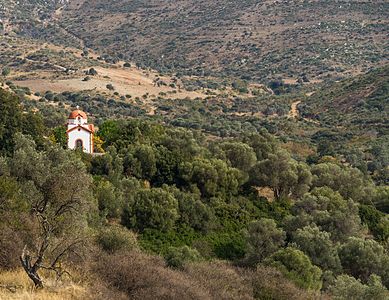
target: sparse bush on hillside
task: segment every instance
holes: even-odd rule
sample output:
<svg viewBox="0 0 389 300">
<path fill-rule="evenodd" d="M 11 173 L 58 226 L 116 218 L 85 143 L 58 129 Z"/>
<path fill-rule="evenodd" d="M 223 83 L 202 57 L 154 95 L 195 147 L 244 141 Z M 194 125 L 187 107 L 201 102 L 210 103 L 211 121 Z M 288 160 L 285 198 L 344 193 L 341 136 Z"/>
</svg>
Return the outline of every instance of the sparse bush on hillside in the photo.
<svg viewBox="0 0 389 300">
<path fill-rule="evenodd" d="M 11 72 L 11 71 L 9 67 L 5 67 L 4 69 L 3 67 L 1 74 L 3 77 L 7 77 Z"/>
</svg>

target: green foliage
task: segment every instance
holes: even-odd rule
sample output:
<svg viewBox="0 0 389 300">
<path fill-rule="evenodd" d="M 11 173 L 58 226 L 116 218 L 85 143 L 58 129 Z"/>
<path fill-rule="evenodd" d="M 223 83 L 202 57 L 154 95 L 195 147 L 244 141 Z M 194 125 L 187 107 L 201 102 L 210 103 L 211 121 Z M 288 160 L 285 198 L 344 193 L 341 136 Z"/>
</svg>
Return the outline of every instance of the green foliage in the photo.
<svg viewBox="0 0 389 300">
<path fill-rule="evenodd" d="M 7 77 L 11 72 L 11 71 L 9 67 L 5 67 L 4 69 L 3 67 L 1 74 L 3 77 Z"/>
<path fill-rule="evenodd" d="M 284 244 L 286 236 L 282 230 L 278 228 L 274 220 L 263 218 L 250 224 L 247 231 L 246 235 L 247 245 L 247 249 L 246 258 L 249 264 L 254 265 L 262 261 L 269 256 L 275 252 Z"/>
<path fill-rule="evenodd" d="M 293 241 L 298 247 L 301 250 L 310 257 L 312 263 L 318 266 L 324 270 L 330 270 L 336 273 L 339 273 L 341 269 L 341 266 L 335 244 L 332 241 L 330 237 L 330 233 L 322 231 L 315 225 L 309 225 L 298 229 L 293 235 Z"/>
<path fill-rule="evenodd" d="M 225 142 L 219 145 L 224 157 L 229 161 L 232 167 L 239 169 L 243 171 L 248 172 L 256 161 L 256 155 L 253 149 L 248 145 L 242 142 Z"/>
<path fill-rule="evenodd" d="M 383 242 L 389 240 L 389 219 L 387 215 L 377 210 L 374 206 L 370 205 L 359 205 L 359 214 L 363 223 L 367 225 L 369 229 L 373 234 L 376 239 Z"/>
<path fill-rule="evenodd" d="M 373 200 L 374 203 L 377 208 L 378 209 L 383 212 L 387 214 L 389 213 L 389 186 L 378 186 L 376 190 L 376 194 Z"/>
<path fill-rule="evenodd" d="M 335 282 L 329 289 L 330 294 L 337 300 L 349 300 L 347 299 L 364 300 L 368 299 L 383 300 L 388 299 L 389 295 L 389 291 L 383 286 L 379 277 L 375 275 L 370 275 L 367 285 L 362 284 L 361 282 L 353 277 L 346 275 L 341 275 L 337 277 Z"/>
<path fill-rule="evenodd" d="M 321 187 L 326 186 L 331 188 L 335 191 L 337 191 L 346 199 L 350 198 L 357 202 L 368 203 L 372 199 L 373 193 L 373 187 L 370 180 L 366 179 L 360 170 L 353 168 L 347 168 L 331 163 L 322 163 L 312 167 L 311 171 L 313 175 L 312 185 L 315 187 Z"/>
<path fill-rule="evenodd" d="M 104 145 L 114 146 L 119 151 L 124 148 L 127 148 L 128 145 L 138 143 L 142 143 L 146 144 L 151 142 L 157 143 L 161 137 L 165 132 L 165 130 L 162 126 L 155 123 L 148 122 L 139 120 L 133 120 L 125 122 L 123 121 L 118 121 L 108 120 L 102 124 L 99 128 L 98 134 L 102 137 L 104 141 Z"/>
<path fill-rule="evenodd" d="M 43 148 L 45 143 L 44 138 L 44 134 L 45 130 L 42 117 L 40 115 L 31 112 L 23 113 L 20 104 L 20 100 L 14 95 L 1 89 L 0 90 L 0 153 L 7 154 L 12 153 L 14 145 L 14 138 L 16 133 L 19 132 L 32 136 L 39 148 Z"/>
<path fill-rule="evenodd" d="M 177 248 L 173 247 L 170 247 L 165 255 L 165 260 L 167 265 L 170 267 L 178 269 L 183 269 L 185 263 L 198 261 L 200 258 L 200 256 L 197 250 L 189 248 L 188 246 L 184 246 L 182 247 Z"/>
<path fill-rule="evenodd" d="M 155 253 L 160 253 L 165 254 L 170 247 L 181 247 L 187 245 L 192 245 L 192 242 L 200 237 L 200 234 L 196 232 L 191 228 L 186 227 L 182 226 L 169 231 L 162 231 L 157 229 L 153 229 L 147 228 L 143 232 L 139 237 L 139 242 L 142 248 L 148 251 Z"/>
<path fill-rule="evenodd" d="M 171 193 L 160 188 L 153 188 L 151 189 L 144 189 L 136 192 L 133 203 L 128 203 L 122 216 L 122 223 L 129 228 L 133 228 L 142 231 L 148 228 L 158 229 L 162 231 L 167 231 L 172 229 L 178 217 L 178 202 Z"/>
<path fill-rule="evenodd" d="M 279 151 L 273 154 L 269 154 L 267 159 L 264 160 L 257 163 L 253 168 L 250 175 L 252 183 L 264 187 L 269 187 L 273 190 L 275 198 L 278 199 L 292 195 L 295 197 L 299 197 L 309 190 L 309 188 L 311 181 L 311 174 L 307 166 L 301 163 L 298 163 L 291 159 L 289 154 L 285 151 Z"/>
<path fill-rule="evenodd" d="M 389 288 L 389 256 L 385 248 L 374 240 L 350 237 L 347 242 L 340 247 L 339 251 L 339 255 L 344 271 L 356 278 L 361 279 L 363 283 L 368 281 L 370 275 L 375 274 L 381 277 L 385 286 Z"/>
<path fill-rule="evenodd" d="M 211 246 L 213 254 L 217 257 L 222 259 L 229 260 L 238 260 L 243 258 L 246 252 L 246 242 L 242 232 L 237 232 L 231 231 L 229 232 L 219 232 L 221 233 L 215 232 L 208 235 L 205 239 Z"/>
<path fill-rule="evenodd" d="M 224 161 L 215 159 L 209 160 L 196 158 L 193 162 L 186 162 L 180 165 L 180 171 L 179 169 L 180 177 L 184 180 L 196 184 L 203 197 L 211 197 L 221 195 L 226 196 L 237 195 L 239 187 L 243 182 L 243 174 L 238 170 L 227 166 L 227 165 Z"/>
<path fill-rule="evenodd" d="M 0 214 L 2 221 L 0 221 L 0 227 L 4 223 L 6 219 L 11 218 L 16 218 L 17 214 L 27 210 L 28 208 L 23 198 L 21 193 L 20 186 L 15 178 L 10 177 L 4 174 L 0 175 Z M 4 214 L 9 212 L 8 217 Z"/>
<path fill-rule="evenodd" d="M 132 175 L 138 178 L 146 179 L 150 181 L 153 178 L 157 171 L 155 149 L 148 145 L 138 145 L 126 153 L 124 164 L 126 174 Z"/>
<path fill-rule="evenodd" d="M 188 226 L 196 230 L 203 232 L 207 232 L 215 221 L 215 217 L 213 212 L 211 208 L 201 201 L 200 193 L 195 193 L 183 192 L 176 188 L 169 188 L 169 190 L 174 196 L 178 200 L 178 204 L 179 218 L 176 222 L 182 226 Z"/>
<path fill-rule="evenodd" d="M 100 212 L 108 218 L 119 218 L 121 215 L 121 209 L 123 206 L 123 197 L 121 193 L 111 182 L 105 180 L 101 180 L 96 183 L 96 186 L 94 190 L 95 196 L 98 202 Z"/>
<path fill-rule="evenodd" d="M 14 144 L 14 137 L 17 132 L 21 131 L 22 121 L 22 113 L 19 107 L 19 101 L 17 97 L 1 89 L 0 90 L 0 147 L 0 152 L 8 154 L 12 152 Z"/>
<path fill-rule="evenodd" d="M 288 248 L 282 249 L 273 254 L 272 256 L 265 260 L 265 263 L 278 269 L 288 278 L 299 286 L 306 289 L 318 290 L 322 287 L 321 277 L 322 273 L 320 269 L 312 264 L 308 256 L 305 255 L 302 251 L 289 247 Z"/>
<path fill-rule="evenodd" d="M 66 128 L 63 126 L 56 126 L 52 131 L 55 143 L 58 143 L 62 148 L 66 148 L 67 146 L 67 141 Z"/>
<path fill-rule="evenodd" d="M 334 191 L 327 187 L 323 187 L 321 188 L 316 188 L 302 197 L 301 199 L 297 200 L 293 208 L 292 207 L 293 216 L 288 217 L 286 221 L 288 230 L 290 232 L 311 224 L 316 224 L 320 230 L 330 233 L 331 240 L 335 242 L 340 241 L 345 241 L 348 237 L 358 235 L 361 231 L 361 222 L 358 213 L 358 206 L 351 200 L 344 199 L 339 193 Z"/>
<path fill-rule="evenodd" d="M 102 249 L 110 253 L 113 253 L 119 251 L 130 251 L 138 248 L 137 240 L 134 234 L 130 231 L 124 228 L 117 226 L 107 226 L 102 229 L 97 236 L 97 240 Z"/>
</svg>

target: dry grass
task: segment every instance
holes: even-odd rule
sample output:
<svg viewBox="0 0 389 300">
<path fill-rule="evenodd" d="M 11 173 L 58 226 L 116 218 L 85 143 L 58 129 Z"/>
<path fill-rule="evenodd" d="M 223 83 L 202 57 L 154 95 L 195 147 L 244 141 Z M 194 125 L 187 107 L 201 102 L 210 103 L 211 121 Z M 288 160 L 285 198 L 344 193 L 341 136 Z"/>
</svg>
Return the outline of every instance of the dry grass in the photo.
<svg viewBox="0 0 389 300">
<path fill-rule="evenodd" d="M 187 265 L 184 270 L 180 271 L 168 268 L 162 258 L 155 256 L 151 256 L 140 252 L 132 251 L 133 252 L 120 253 L 112 255 L 99 255 L 99 262 L 93 264 L 93 272 L 101 278 L 105 285 L 124 293 L 131 299 L 166 299 L 173 300 L 194 299 L 205 300 L 218 299 L 222 300 L 233 299 L 254 299 L 251 281 L 228 263 L 220 261 L 195 263 Z"/>
<path fill-rule="evenodd" d="M 218 261 L 207 262 L 188 264 L 185 270 L 186 275 L 190 277 L 192 281 L 197 282 L 199 287 L 205 290 L 209 293 L 211 299 L 253 299 L 253 290 L 251 284 L 244 275 L 239 273 L 239 269 L 235 268 L 226 262 Z"/>
<path fill-rule="evenodd" d="M 108 286 L 124 293 L 131 299 L 170 299 L 212 299 L 207 291 L 203 290 L 199 285 L 183 273 L 166 268 L 164 261 L 160 258 L 155 256 L 151 256 L 137 252 L 128 252 L 128 253 L 109 255 L 100 255 L 98 263 L 94 263 L 93 270 L 105 283 Z"/>
<path fill-rule="evenodd" d="M 52 276 L 45 274 L 45 288 L 41 290 L 35 290 L 32 283 L 22 269 L 12 271 L 8 271 L 0 273 L 0 299 L 5 300 L 57 300 L 72 299 L 76 300 L 93 299 L 88 296 L 87 287 L 69 280 L 65 280 L 61 282 L 57 282 Z"/>
</svg>

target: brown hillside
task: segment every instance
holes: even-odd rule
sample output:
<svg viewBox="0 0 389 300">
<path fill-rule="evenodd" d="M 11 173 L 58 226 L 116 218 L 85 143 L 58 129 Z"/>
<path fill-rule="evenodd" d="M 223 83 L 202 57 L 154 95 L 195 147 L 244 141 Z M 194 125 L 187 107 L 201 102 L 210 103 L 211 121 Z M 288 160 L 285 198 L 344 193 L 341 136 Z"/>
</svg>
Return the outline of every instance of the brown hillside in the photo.
<svg viewBox="0 0 389 300">
<path fill-rule="evenodd" d="M 174 1 L 140 0 L 136 1 L 122 0 L 111 1 L 99 0 L 91 1 L 73 0 L 62 12 L 61 26 L 69 32 L 85 41 L 86 45 L 112 56 L 119 56 L 156 69 L 167 71 L 171 70 L 200 75 L 211 73 L 257 79 L 281 77 L 299 78 L 305 73 L 310 79 L 359 73 L 373 66 L 380 65 L 385 55 L 386 35 L 388 31 L 388 18 L 389 4 L 385 1 L 263 1 L 259 2 L 251 0 L 239 1 L 220 0 L 216 1 L 203 0 L 199 1 L 189 0 Z"/>
</svg>

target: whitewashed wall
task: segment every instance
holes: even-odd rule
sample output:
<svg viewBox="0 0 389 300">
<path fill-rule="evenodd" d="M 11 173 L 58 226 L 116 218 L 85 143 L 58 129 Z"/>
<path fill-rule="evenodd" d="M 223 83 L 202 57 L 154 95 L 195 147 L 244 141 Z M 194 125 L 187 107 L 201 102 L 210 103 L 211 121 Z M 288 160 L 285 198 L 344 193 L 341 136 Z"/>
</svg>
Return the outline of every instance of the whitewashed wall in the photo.
<svg viewBox="0 0 389 300">
<path fill-rule="evenodd" d="M 80 130 L 76 129 L 68 133 L 68 148 L 73 149 L 77 148 L 76 147 L 76 141 L 79 139 L 83 141 L 84 152 L 91 153 L 92 153 L 91 137 L 91 133 L 84 129 Z"/>
</svg>

